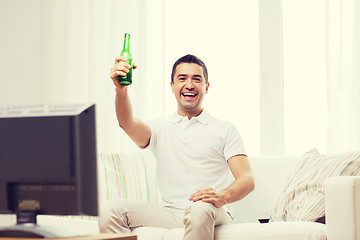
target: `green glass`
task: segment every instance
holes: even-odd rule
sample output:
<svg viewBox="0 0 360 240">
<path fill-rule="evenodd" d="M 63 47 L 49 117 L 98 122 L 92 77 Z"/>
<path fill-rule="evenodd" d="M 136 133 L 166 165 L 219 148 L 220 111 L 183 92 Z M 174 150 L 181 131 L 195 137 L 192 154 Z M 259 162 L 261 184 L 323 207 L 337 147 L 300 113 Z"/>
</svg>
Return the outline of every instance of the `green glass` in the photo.
<svg viewBox="0 0 360 240">
<path fill-rule="evenodd" d="M 132 84 L 132 72 L 133 68 L 132 61 L 132 55 L 130 51 L 130 35 L 129 33 L 125 33 L 124 39 L 124 43 L 122 52 L 121 52 L 120 56 L 127 58 L 127 63 L 131 66 L 126 76 L 117 76 L 118 81 L 120 85 L 128 85 Z"/>
</svg>

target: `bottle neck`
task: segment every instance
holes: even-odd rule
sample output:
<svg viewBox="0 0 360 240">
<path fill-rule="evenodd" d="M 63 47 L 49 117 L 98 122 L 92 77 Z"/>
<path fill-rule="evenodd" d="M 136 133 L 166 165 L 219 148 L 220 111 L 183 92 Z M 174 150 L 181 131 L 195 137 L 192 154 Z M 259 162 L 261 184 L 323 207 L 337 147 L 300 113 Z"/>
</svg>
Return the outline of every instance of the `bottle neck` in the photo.
<svg viewBox="0 0 360 240">
<path fill-rule="evenodd" d="M 130 50 L 130 34 L 128 34 L 126 33 L 124 38 L 124 42 L 123 49 L 126 50 Z"/>
</svg>

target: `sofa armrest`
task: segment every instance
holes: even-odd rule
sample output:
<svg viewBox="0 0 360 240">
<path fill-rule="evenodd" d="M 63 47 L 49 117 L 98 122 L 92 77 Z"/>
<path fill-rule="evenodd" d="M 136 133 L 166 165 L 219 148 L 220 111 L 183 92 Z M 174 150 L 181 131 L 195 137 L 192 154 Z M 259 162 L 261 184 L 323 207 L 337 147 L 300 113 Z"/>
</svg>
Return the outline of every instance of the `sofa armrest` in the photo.
<svg viewBox="0 0 360 240">
<path fill-rule="evenodd" d="M 327 240 L 333 240 L 343 239 L 350 240 L 360 240 L 360 176 L 342 176 L 327 179 L 325 183 L 325 207 L 327 231 Z"/>
</svg>

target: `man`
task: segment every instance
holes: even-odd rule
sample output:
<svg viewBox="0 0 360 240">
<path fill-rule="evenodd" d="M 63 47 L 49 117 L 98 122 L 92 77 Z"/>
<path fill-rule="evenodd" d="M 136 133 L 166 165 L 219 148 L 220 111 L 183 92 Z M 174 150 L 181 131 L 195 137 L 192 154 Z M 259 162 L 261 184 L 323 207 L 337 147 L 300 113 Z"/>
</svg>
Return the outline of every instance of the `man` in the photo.
<svg viewBox="0 0 360 240">
<path fill-rule="evenodd" d="M 226 205 L 244 198 L 254 189 L 254 180 L 241 138 L 235 127 L 231 124 L 212 117 L 202 106 L 202 102 L 209 89 L 208 75 L 206 66 L 200 59 L 192 55 L 186 55 L 175 62 L 172 70 L 171 89 L 177 101 L 177 112 L 167 120 L 159 120 L 146 123 L 137 118 L 133 117 L 126 86 L 119 85 L 116 77 L 126 75 L 130 68 L 125 59 L 121 57 L 117 58 L 110 74 L 116 88 L 116 98 L 115 105 L 117 117 L 120 126 L 140 148 L 148 148 L 152 151 L 157 161 L 157 176 L 159 188 L 162 196 L 162 203 L 158 205 L 145 202 L 122 199 L 110 201 L 101 208 L 99 219 L 100 232 L 125 233 L 130 233 L 130 229 L 139 226 L 147 226 L 171 228 L 180 227 L 185 227 L 184 239 L 203 240 L 214 239 L 214 226 L 231 223 L 233 220 Z M 229 185 L 228 176 L 232 174 L 235 180 Z"/>
</svg>

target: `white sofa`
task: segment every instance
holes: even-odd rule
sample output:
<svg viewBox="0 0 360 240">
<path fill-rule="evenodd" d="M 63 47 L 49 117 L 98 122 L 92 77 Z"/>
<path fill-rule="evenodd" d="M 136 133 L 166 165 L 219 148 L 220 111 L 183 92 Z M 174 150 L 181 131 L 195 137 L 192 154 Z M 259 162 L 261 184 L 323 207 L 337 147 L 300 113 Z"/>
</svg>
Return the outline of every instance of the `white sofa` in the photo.
<svg viewBox="0 0 360 240">
<path fill-rule="evenodd" d="M 233 205 L 233 213 L 236 223 L 217 227 L 215 233 L 215 239 L 220 240 L 253 240 L 257 239 L 296 240 L 314 239 L 325 240 L 360 240 L 360 177 L 341 177 L 331 178 L 326 181 L 326 225 L 321 223 L 301 221 L 295 222 L 273 222 L 262 224 L 258 223 L 258 218 L 266 218 L 280 194 L 289 175 L 298 159 L 297 157 L 254 157 L 250 156 L 249 160 L 255 177 L 256 186 L 254 191 L 249 196 Z M 141 151 L 130 154 L 99 154 L 99 178 L 100 202 L 110 199 L 121 197 L 140 199 L 146 201 L 157 201 L 159 196 L 156 186 L 155 169 L 155 161 L 151 153 L 147 151 Z M 97 220 L 79 219 L 49 216 L 38 216 L 39 225 L 62 225 L 92 233 L 98 232 Z M 138 240 L 181 240 L 183 235 L 183 228 L 169 229 L 146 227 L 133 228 L 133 233 L 138 235 Z M 0 220 L 0 226 L 8 225 L 14 223 L 14 216 L 1 215 Z"/>
</svg>

